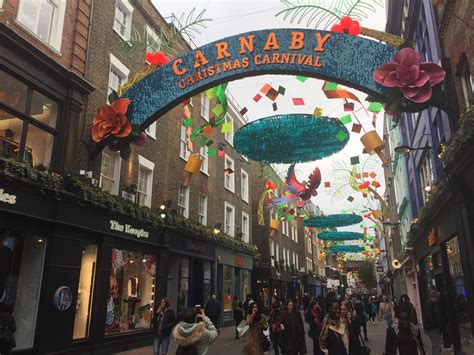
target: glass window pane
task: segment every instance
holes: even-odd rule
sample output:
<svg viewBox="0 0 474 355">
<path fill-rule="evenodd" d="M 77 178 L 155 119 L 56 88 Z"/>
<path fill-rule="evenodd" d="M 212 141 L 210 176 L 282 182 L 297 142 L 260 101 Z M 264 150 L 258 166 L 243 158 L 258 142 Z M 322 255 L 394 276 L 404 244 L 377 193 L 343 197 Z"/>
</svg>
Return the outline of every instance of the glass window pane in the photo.
<svg viewBox="0 0 474 355">
<path fill-rule="evenodd" d="M 190 262 L 188 258 L 179 257 L 178 292 L 178 296 L 177 307 L 178 313 L 181 313 L 184 308 L 188 307 L 188 303 L 189 281 L 189 264 Z"/>
<path fill-rule="evenodd" d="M 0 102 L 22 112 L 25 112 L 26 99 L 27 95 L 27 85 L 16 79 L 10 75 L 5 72 L 0 70 Z M 5 114 L 3 111 L 0 111 L 0 121 Z"/>
<path fill-rule="evenodd" d="M 35 332 L 39 298 L 46 245 L 46 238 L 28 236 L 10 231 L 0 230 L 0 302 L 8 302 L 14 304 L 14 311 L 13 315 L 16 323 L 16 331 L 14 335 L 16 342 L 15 350 L 32 348 Z"/>
<path fill-rule="evenodd" d="M 126 250 L 112 249 L 112 265 L 110 277 L 110 289 L 107 304 L 105 335 L 111 334 L 131 332 L 150 328 L 153 311 L 156 263 L 156 256 Z"/>
<path fill-rule="evenodd" d="M 51 31 L 53 18 L 55 7 L 50 1 L 43 0 L 41 3 L 39 19 L 38 26 L 36 33 L 40 38 L 47 42 L 51 41 L 50 40 Z"/>
<path fill-rule="evenodd" d="M 224 301 L 224 311 L 226 312 L 231 311 L 232 307 L 231 308 L 231 303 L 233 291 L 233 282 L 232 278 L 233 274 L 233 270 L 232 266 L 224 265 L 224 293 L 223 297 Z"/>
<path fill-rule="evenodd" d="M 33 166 L 43 165 L 47 167 L 50 165 L 54 141 L 54 136 L 39 128 L 29 123 L 27 137 L 25 147 L 24 160 L 31 162 Z"/>
<path fill-rule="evenodd" d="M 93 293 L 95 276 L 97 253 L 97 245 L 89 245 L 83 249 L 82 253 L 80 277 L 79 281 L 78 290 L 76 309 L 74 328 L 73 339 L 87 338 L 89 335 L 90 321 Z"/>
<path fill-rule="evenodd" d="M 49 98 L 35 91 L 33 91 L 31 111 L 31 116 L 42 123 L 51 127 L 55 129 L 57 120 L 58 110 L 58 104 Z"/>
<path fill-rule="evenodd" d="M 7 119 L 6 117 L 3 119 L 0 118 L 0 157 L 13 158 L 19 158 L 19 150 L 21 135 L 22 133 L 23 121 L 17 118 L 12 117 Z M 7 114 L 6 111 L 2 113 Z M 1 118 L 1 111 L 0 116 Z"/>
</svg>

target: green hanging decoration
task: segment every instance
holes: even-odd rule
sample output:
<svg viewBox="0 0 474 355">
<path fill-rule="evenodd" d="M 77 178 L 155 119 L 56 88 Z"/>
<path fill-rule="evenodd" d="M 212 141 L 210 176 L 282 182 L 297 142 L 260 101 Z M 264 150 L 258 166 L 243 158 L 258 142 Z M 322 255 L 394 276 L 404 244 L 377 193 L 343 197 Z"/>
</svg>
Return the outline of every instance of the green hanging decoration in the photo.
<svg viewBox="0 0 474 355">
<path fill-rule="evenodd" d="M 358 253 L 364 251 L 364 248 L 356 245 L 339 245 L 341 244 L 333 246 L 327 250 L 327 253 Z"/>
<path fill-rule="evenodd" d="M 319 117 L 309 114 L 287 114 L 267 117 L 248 123 L 237 131 L 234 138 L 234 148 L 246 157 L 260 162 L 271 163 L 282 163 L 287 164 L 297 162 L 304 162 L 318 160 L 336 153 L 343 149 L 349 140 L 349 133 L 346 127 L 337 119 L 325 117 Z"/>
<path fill-rule="evenodd" d="M 352 225 L 358 223 L 362 222 L 362 217 L 358 215 L 350 214 L 332 214 L 334 215 L 322 216 L 316 216 L 313 218 L 304 221 L 304 226 L 309 227 L 326 228 L 330 228 L 346 226 Z"/>
<path fill-rule="evenodd" d="M 340 241 L 349 240 L 355 240 L 362 239 L 364 238 L 364 234 L 355 232 L 343 231 L 338 231 L 336 232 L 323 232 L 318 234 L 318 238 L 322 240 Z"/>
</svg>

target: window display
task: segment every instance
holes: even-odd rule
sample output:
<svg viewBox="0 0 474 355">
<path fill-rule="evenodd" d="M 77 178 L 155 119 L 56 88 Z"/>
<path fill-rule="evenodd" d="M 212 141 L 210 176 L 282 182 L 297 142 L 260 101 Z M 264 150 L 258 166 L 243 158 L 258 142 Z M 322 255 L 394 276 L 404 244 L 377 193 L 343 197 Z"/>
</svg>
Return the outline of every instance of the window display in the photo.
<svg viewBox="0 0 474 355">
<path fill-rule="evenodd" d="M 233 267 L 224 264 L 224 312 L 228 312 L 232 310 L 231 302 L 232 298 L 233 286 Z"/>
<path fill-rule="evenodd" d="M 105 333 L 106 335 L 136 331 L 150 328 L 153 310 L 154 296 L 154 286 L 156 267 L 156 256 L 146 255 L 141 253 L 124 250 L 112 249 L 112 260 L 106 316 L 106 326 Z"/>
<path fill-rule="evenodd" d="M 247 270 L 241 270 L 242 276 L 242 297 L 244 297 L 248 294 L 250 294 L 249 279 L 249 271 Z"/>
<path fill-rule="evenodd" d="M 89 331 L 91 311 L 96 267 L 97 251 L 97 245 L 89 245 L 82 250 L 81 268 L 78 289 L 75 320 L 74 327 L 73 339 L 87 338 L 89 335 Z"/>
<path fill-rule="evenodd" d="M 8 230 L 0 230 L 0 302 L 10 302 L 14 304 L 14 317 L 16 325 L 16 330 L 14 334 L 16 342 L 15 350 L 32 348 L 35 332 L 40 291 L 46 246 L 46 238 L 18 233 Z"/>
<path fill-rule="evenodd" d="M 203 298 L 204 302 L 207 302 L 210 298 L 212 290 L 211 289 L 211 263 L 207 261 L 203 262 L 204 273 L 203 290 Z"/>
<path fill-rule="evenodd" d="M 178 313 L 181 313 L 184 308 L 188 307 L 189 280 L 189 267 L 190 261 L 188 258 L 180 257 L 179 260 L 179 264 L 178 287 L 178 300 L 177 305 Z"/>
</svg>

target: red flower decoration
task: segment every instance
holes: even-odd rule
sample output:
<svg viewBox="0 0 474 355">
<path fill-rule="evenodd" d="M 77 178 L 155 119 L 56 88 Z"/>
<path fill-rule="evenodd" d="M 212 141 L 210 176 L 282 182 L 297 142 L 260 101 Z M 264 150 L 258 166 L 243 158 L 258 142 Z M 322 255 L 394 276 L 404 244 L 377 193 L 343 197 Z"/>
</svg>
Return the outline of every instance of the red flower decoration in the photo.
<svg viewBox="0 0 474 355">
<path fill-rule="evenodd" d="M 109 105 L 107 104 L 98 109 L 93 119 L 92 139 L 96 142 L 99 142 L 110 135 L 113 135 L 117 137 L 126 137 L 132 132 L 132 126 L 125 115 L 131 100 L 127 98 L 122 98 L 116 100 Z"/>
<path fill-rule="evenodd" d="M 165 55 L 165 54 L 161 52 L 158 52 L 154 53 L 150 52 L 146 54 L 145 60 L 152 65 L 157 65 L 162 66 L 170 62 L 170 58 Z"/>
<path fill-rule="evenodd" d="M 436 64 L 429 62 L 421 62 L 419 54 L 413 48 L 403 48 L 395 54 L 391 62 L 385 64 L 375 70 L 373 76 L 375 81 L 380 84 L 387 87 L 399 87 L 405 98 L 411 101 L 418 103 L 422 103 L 428 101 L 432 95 L 432 87 L 445 79 L 445 70 Z"/>
<path fill-rule="evenodd" d="M 336 24 L 331 27 L 331 31 L 334 32 L 349 34 L 355 36 L 359 35 L 361 32 L 360 26 L 358 21 L 354 20 L 350 17 L 348 16 L 344 16 L 346 17 L 342 17 L 339 24 Z"/>
</svg>

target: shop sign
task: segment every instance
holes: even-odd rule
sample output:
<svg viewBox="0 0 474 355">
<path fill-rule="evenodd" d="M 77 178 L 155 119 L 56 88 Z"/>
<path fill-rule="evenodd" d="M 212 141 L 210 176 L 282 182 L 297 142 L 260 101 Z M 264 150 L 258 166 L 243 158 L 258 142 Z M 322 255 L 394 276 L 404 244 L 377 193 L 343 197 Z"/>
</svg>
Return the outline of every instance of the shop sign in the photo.
<svg viewBox="0 0 474 355">
<path fill-rule="evenodd" d="M 120 232 L 132 235 L 138 238 L 149 238 L 149 232 L 143 229 L 140 229 L 136 228 L 129 224 L 122 224 L 117 221 L 113 220 L 110 220 L 110 228 L 111 230 Z"/>
<path fill-rule="evenodd" d="M 234 260 L 234 265 L 242 267 L 244 264 L 244 259 L 240 257 L 235 257 Z"/>
<path fill-rule="evenodd" d="M 186 246 L 187 250 L 191 251 L 198 254 L 207 255 L 206 248 L 202 245 L 197 244 L 193 243 L 187 243 Z"/>
<path fill-rule="evenodd" d="M 428 235 L 428 243 L 430 247 L 431 247 L 435 246 L 438 242 L 438 228 L 434 226 Z"/>
<path fill-rule="evenodd" d="M 15 205 L 17 196 L 15 195 L 6 193 L 2 187 L 0 190 L 0 202 L 8 204 Z"/>
<path fill-rule="evenodd" d="M 71 306 L 72 302 L 72 293 L 70 288 L 66 286 L 60 286 L 56 291 L 53 299 L 54 307 L 59 311 L 65 311 Z"/>
</svg>

